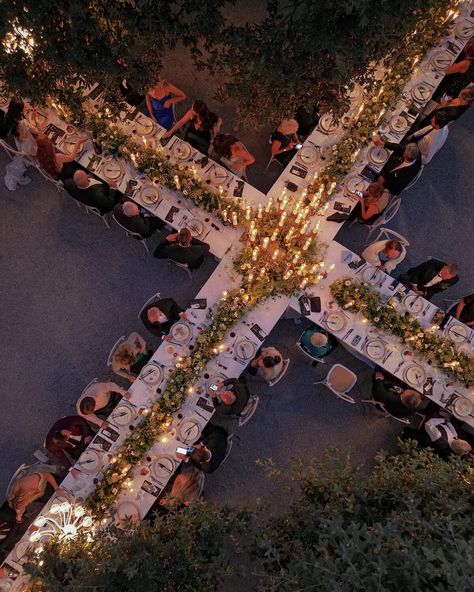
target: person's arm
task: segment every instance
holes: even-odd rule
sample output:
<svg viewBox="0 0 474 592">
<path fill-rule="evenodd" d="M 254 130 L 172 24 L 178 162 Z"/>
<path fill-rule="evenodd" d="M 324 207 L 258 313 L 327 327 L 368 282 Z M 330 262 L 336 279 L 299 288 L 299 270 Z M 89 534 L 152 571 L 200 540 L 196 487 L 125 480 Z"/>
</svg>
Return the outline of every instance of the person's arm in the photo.
<svg viewBox="0 0 474 592">
<path fill-rule="evenodd" d="M 273 156 L 283 153 L 290 150 L 295 147 L 294 146 L 294 142 L 290 142 L 286 147 L 282 147 L 282 143 L 281 141 L 276 139 L 272 143 L 271 151 Z"/>
<path fill-rule="evenodd" d="M 104 390 L 107 394 L 108 393 L 116 392 L 120 394 L 124 397 L 127 397 L 128 393 L 128 391 L 120 386 L 114 382 L 111 381 L 104 384 Z"/>
<path fill-rule="evenodd" d="M 82 138 L 77 141 L 74 146 L 72 153 L 69 155 L 61 153 L 56 153 L 55 156 L 57 163 L 62 165 L 65 163 L 71 162 L 75 160 L 78 154 L 87 140 L 87 138 Z"/>
<path fill-rule="evenodd" d="M 186 123 L 192 119 L 194 115 L 193 109 L 189 109 L 182 118 L 177 121 L 173 126 L 171 129 L 164 133 L 162 137 L 166 138 L 170 137 L 173 133 L 179 129 Z"/>
<path fill-rule="evenodd" d="M 138 352 L 142 353 L 146 351 L 146 342 L 144 338 L 139 334 L 136 332 L 132 332 L 129 338 L 129 343 L 132 343 L 134 350 L 135 348 Z"/>
<path fill-rule="evenodd" d="M 147 93 L 146 96 L 146 105 L 148 110 L 149 116 L 154 122 L 158 124 L 158 122 L 153 112 L 152 105 L 149 93 Z"/>
<path fill-rule="evenodd" d="M 393 152 L 397 155 L 402 157 L 404 153 L 406 148 L 406 144 L 404 144 L 400 143 L 400 144 L 389 142 L 384 142 L 383 144 L 385 148 L 392 151 Z"/>
<path fill-rule="evenodd" d="M 444 71 L 445 75 L 460 73 L 466 73 L 470 66 L 470 61 L 466 59 L 464 59 L 457 63 L 455 63 L 449 67 Z"/>
<path fill-rule="evenodd" d="M 185 99 L 186 97 L 185 93 L 182 90 L 170 83 L 167 83 L 165 87 L 165 92 L 169 93 L 170 92 L 174 94 L 175 96 L 167 100 L 164 104 L 164 108 L 169 108 L 173 104 L 177 104 Z"/>
<path fill-rule="evenodd" d="M 455 311 L 454 316 L 457 319 L 459 319 L 462 312 L 465 307 L 465 302 L 463 298 L 458 304 Z"/>
<path fill-rule="evenodd" d="M 219 116 L 215 124 L 213 125 L 212 130 L 212 138 L 219 134 L 223 121 L 224 120 L 220 117 Z"/>
<path fill-rule="evenodd" d="M 243 168 L 252 164 L 255 162 L 255 158 L 248 151 L 241 142 L 239 142 L 237 148 L 234 152 L 234 156 L 238 156 L 243 158 L 243 162 L 235 163 L 234 162 L 232 166 L 237 169 Z"/>
<path fill-rule="evenodd" d="M 52 486 L 55 492 L 59 491 L 59 487 L 54 477 L 51 473 L 46 472 L 44 475 L 45 480 Z"/>
<path fill-rule="evenodd" d="M 74 426 L 78 428 L 81 434 L 81 438 L 83 442 L 91 433 L 90 428 L 86 420 L 81 418 L 82 417 L 78 417 L 72 424 L 72 426 Z"/>
<path fill-rule="evenodd" d="M 367 207 L 365 201 L 363 198 L 359 198 L 360 205 L 361 209 L 361 216 L 363 220 L 367 220 L 371 218 L 373 216 L 379 213 L 379 209 L 376 205 L 372 204 L 368 205 Z"/>
<path fill-rule="evenodd" d="M 383 247 L 383 241 L 378 241 L 371 244 L 362 252 L 362 256 L 365 261 L 371 265 L 376 267 L 381 265 L 380 258 L 379 260 L 378 254 Z"/>
</svg>

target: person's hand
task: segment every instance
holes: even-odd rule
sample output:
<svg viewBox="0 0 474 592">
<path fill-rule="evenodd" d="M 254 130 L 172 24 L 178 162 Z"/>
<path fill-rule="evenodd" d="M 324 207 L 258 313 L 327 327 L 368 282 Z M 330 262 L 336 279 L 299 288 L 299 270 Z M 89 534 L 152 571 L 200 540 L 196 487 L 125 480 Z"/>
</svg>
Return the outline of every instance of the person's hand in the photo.
<svg viewBox="0 0 474 592">
<path fill-rule="evenodd" d="M 100 429 L 104 429 L 107 428 L 108 425 L 106 421 L 105 421 L 101 423 L 100 428 Z"/>
<path fill-rule="evenodd" d="M 440 104 L 443 106 L 447 105 L 451 99 L 451 97 L 450 97 L 445 93 L 440 99 Z"/>
<path fill-rule="evenodd" d="M 183 320 L 188 320 L 188 318 L 185 312 L 181 312 L 179 315 L 179 317 Z"/>
<path fill-rule="evenodd" d="M 80 471 L 74 468 L 73 467 L 70 471 L 70 473 L 74 479 L 77 479 L 80 473 Z"/>
<path fill-rule="evenodd" d="M 159 505 L 161 506 L 163 506 L 167 505 L 168 501 L 168 500 L 164 498 L 159 500 Z"/>
<path fill-rule="evenodd" d="M 20 524 L 21 523 L 23 522 L 23 512 L 19 513 L 17 511 L 16 518 L 16 523 Z"/>
<path fill-rule="evenodd" d="M 84 442 L 87 444 L 88 444 L 92 441 L 93 437 L 94 436 L 88 436 L 84 438 Z"/>
<path fill-rule="evenodd" d="M 129 381 L 133 383 L 136 379 L 136 377 L 132 375 L 129 375 L 128 377 Z"/>
<path fill-rule="evenodd" d="M 379 380 L 384 378 L 384 374 L 383 373 L 379 371 L 375 371 L 375 375 L 374 373 L 375 379 Z"/>
<path fill-rule="evenodd" d="M 169 131 L 167 131 L 162 135 L 162 139 L 166 139 L 170 137 L 171 137 L 172 134 L 171 131 L 167 130 Z"/>
<path fill-rule="evenodd" d="M 124 393 L 123 397 L 128 400 L 132 399 L 131 398 L 131 395 L 128 391 Z"/>
<path fill-rule="evenodd" d="M 61 496 L 65 497 L 67 494 L 65 490 L 60 487 L 58 487 L 55 492 L 57 496 Z"/>
<path fill-rule="evenodd" d="M 176 241 L 179 233 L 172 233 L 168 235 L 167 235 L 166 239 L 169 243 L 170 242 Z"/>
<path fill-rule="evenodd" d="M 6 569 L 4 568 L 0 568 L 0 579 L 4 579 L 8 577 L 8 573 Z"/>
<path fill-rule="evenodd" d="M 378 178 L 378 182 L 384 184 L 385 180 L 386 179 L 382 176 L 379 176 Z"/>
<path fill-rule="evenodd" d="M 110 180 L 109 185 L 112 189 L 116 189 L 118 186 L 116 181 L 111 181 Z"/>
<path fill-rule="evenodd" d="M 181 454 L 177 452 L 176 453 L 176 457 L 177 459 L 182 461 L 187 462 L 189 461 L 189 457 L 186 455 Z"/>
<path fill-rule="evenodd" d="M 385 266 L 386 265 L 382 264 L 376 267 L 378 268 L 378 269 L 382 271 L 385 271 Z"/>
<path fill-rule="evenodd" d="M 167 109 L 173 104 L 173 99 L 169 98 L 171 99 L 167 99 L 164 103 L 164 108 Z"/>
<path fill-rule="evenodd" d="M 381 136 L 375 135 L 372 140 L 375 145 L 380 147 L 383 146 L 384 146 L 384 141 L 379 137 Z"/>
</svg>

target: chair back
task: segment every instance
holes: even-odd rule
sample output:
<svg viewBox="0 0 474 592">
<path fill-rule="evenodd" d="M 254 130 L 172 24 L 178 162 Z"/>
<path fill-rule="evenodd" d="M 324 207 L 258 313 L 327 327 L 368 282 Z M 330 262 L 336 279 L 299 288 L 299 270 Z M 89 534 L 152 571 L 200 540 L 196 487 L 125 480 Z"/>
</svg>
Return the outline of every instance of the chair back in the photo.
<svg viewBox="0 0 474 592">
<path fill-rule="evenodd" d="M 19 478 L 27 474 L 29 467 L 28 465 L 24 463 L 16 470 L 9 483 L 6 490 L 6 499 L 8 500 L 11 490 L 12 487 L 15 481 Z"/>
<path fill-rule="evenodd" d="M 376 242 L 382 240 L 398 240 L 404 247 L 408 247 L 410 243 L 404 236 L 397 232 L 388 228 L 381 228 L 375 238 L 372 242 Z"/>
<path fill-rule="evenodd" d="M 239 427 L 244 426 L 252 417 L 256 410 L 258 406 L 259 401 L 259 397 L 256 395 L 251 395 L 247 404 L 240 414 L 238 423 Z"/>
<path fill-rule="evenodd" d="M 142 237 L 139 233 L 136 233 L 128 229 L 119 222 L 116 217 L 114 213 L 112 213 L 112 217 L 116 224 L 125 231 L 127 237 L 138 241 L 141 242 L 147 252 L 149 252 L 148 246 L 146 242 L 146 239 Z"/>
<path fill-rule="evenodd" d="M 140 321 L 141 315 L 147 306 L 151 304 L 152 302 L 161 298 L 161 293 L 159 292 L 157 292 L 146 301 L 141 308 L 138 315 L 138 318 Z"/>
<path fill-rule="evenodd" d="M 380 402 L 373 399 L 369 399 L 367 400 L 362 400 L 362 403 L 369 405 L 371 405 L 375 408 L 382 412 L 386 417 L 389 417 L 403 424 L 408 425 L 412 422 L 407 418 L 398 417 L 390 413 L 386 408 L 384 404 Z"/>
<path fill-rule="evenodd" d="M 314 362 L 325 364 L 327 362 L 321 358 L 319 358 L 310 354 L 301 343 L 301 340 L 303 336 L 306 331 L 303 331 L 303 332 L 300 336 L 296 344 L 297 347 L 303 354 Z"/>
<path fill-rule="evenodd" d="M 168 263 L 171 264 L 172 264 L 186 271 L 190 279 L 192 279 L 192 276 L 191 271 L 188 264 L 178 262 L 172 259 L 168 259 Z"/>
<path fill-rule="evenodd" d="M 104 215 L 102 215 L 98 208 L 84 204 L 81 204 L 85 209 L 88 214 L 92 214 L 98 216 L 102 221 L 109 230 L 111 228 L 110 227 L 108 222 Z"/>
<path fill-rule="evenodd" d="M 287 371 L 290 363 L 290 359 L 283 359 L 282 369 L 280 373 L 276 378 L 272 380 L 267 383 L 269 387 L 271 387 L 278 383 L 283 377 Z"/>
<path fill-rule="evenodd" d="M 233 444 L 233 436 L 231 433 L 228 438 L 227 446 L 226 451 L 224 458 L 219 466 L 219 469 L 224 464 L 230 454 Z"/>
<path fill-rule="evenodd" d="M 125 341 L 126 341 L 126 338 L 123 334 L 117 341 L 114 345 L 110 351 L 107 361 L 107 365 L 109 368 L 112 364 L 112 361 L 113 355 L 119 345 Z"/>
<path fill-rule="evenodd" d="M 409 189 L 418 181 L 422 174 L 424 167 L 422 164 L 417 174 L 414 178 L 405 188 L 402 193 L 408 190 Z"/>
<path fill-rule="evenodd" d="M 382 215 L 370 225 L 368 225 L 369 233 L 367 239 L 367 243 L 369 237 L 373 231 L 387 223 L 393 219 L 399 211 L 401 203 L 401 198 L 397 196 L 392 198 L 389 203 Z"/>
</svg>

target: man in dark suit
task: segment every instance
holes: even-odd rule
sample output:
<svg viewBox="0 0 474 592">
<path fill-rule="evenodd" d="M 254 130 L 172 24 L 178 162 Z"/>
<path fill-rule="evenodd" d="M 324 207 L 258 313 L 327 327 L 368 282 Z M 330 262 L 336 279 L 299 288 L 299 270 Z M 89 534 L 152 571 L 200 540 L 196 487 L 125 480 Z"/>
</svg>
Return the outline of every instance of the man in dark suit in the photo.
<svg viewBox="0 0 474 592">
<path fill-rule="evenodd" d="M 140 319 L 148 330 L 154 334 L 160 336 L 167 334 L 174 323 L 180 319 L 184 311 L 177 304 L 172 298 L 164 298 L 155 301 L 146 306 L 140 314 Z"/>
<path fill-rule="evenodd" d="M 204 258 L 210 250 L 209 245 L 205 243 L 193 238 L 189 229 L 183 228 L 177 233 L 170 234 L 158 244 L 154 252 L 155 258 L 167 258 L 180 263 L 187 264 L 190 269 L 197 269 L 203 262 Z"/>
<path fill-rule="evenodd" d="M 446 264 L 435 259 L 431 259 L 410 269 L 398 277 L 398 281 L 402 283 L 407 287 L 426 299 L 429 300 L 436 294 L 457 283 L 459 279 L 457 274 L 458 270 L 457 264 L 452 263 Z"/>
<path fill-rule="evenodd" d="M 68 455 L 76 461 L 93 438 L 93 433 L 87 420 L 79 416 L 67 416 L 57 421 L 52 427 L 47 435 L 45 445 L 46 449 L 62 463 L 67 469 L 72 465 Z"/>
<path fill-rule="evenodd" d="M 141 238 L 145 239 L 149 237 L 158 229 L 164 226 L 164 222 L 158 218 L 147 213 L 141 213 L 139 206 L 132 201 L 128 200 L 124 202 L 116 204 L 113 210 L 113 215 L 118 223 L 129 231 L 136 234 L 140 235 Z"/>
<path fill-rule="evenodd" d="M 218 468 L 223 461 L 226 455 L 228 442 L 228 432 L 222 427 L 209 423 L 204 428 L 199 442 L 194 445 L 194 451 L 190 457 L 195 467 L 206 473 L 212 473 Z"/>
<path fill-rule="evenodd" d="M 414 390 L 405 387 L 392 378 L 379 371 L 375 371 L 373 378 L 372 396 L 375 401 L 383 404 L 388 413 L 396 417 L 405 418 L 414 414 L 415 410 L 423 408 L 424 404 L 421 394 Z"/>
<path fill-rule="evenodd" d="M 115 182 L 111 182 L 110 186 L 89 175 L 84 170 L 80 170 L 75 172 L 72 179 L 66 179 L 64 183 L 65 189 L 78 201 L 88 206 L 97 208 L 102 215 L 110 212 L 121 197 L 116 188 L 117 186 Z"/>
<path fill-rule="evenodd" d="M 379 179 L 392 195 L 398 195 L 414 180 L 422 165 L 422 158 L 417 143 L 399 144 L 383 141 L 380 137 L 376 137 L 372 140 L 376 146 L 382 146 L 394 152 L 394 156 L 389 161 L 382 171 L 382 175 Z"/>
<path fill-rule="evenodd" d="M 213 403 L 216 408 L 215 417 L 237 415 L 242 412 L 247 404 L 250 397 L 250 394 L 245 377 L 241 376 L 239 379 L 229 378 L 222 383 L 222 388 L 220 392 L 212 391 L 211 395 Z"/>
</svg>

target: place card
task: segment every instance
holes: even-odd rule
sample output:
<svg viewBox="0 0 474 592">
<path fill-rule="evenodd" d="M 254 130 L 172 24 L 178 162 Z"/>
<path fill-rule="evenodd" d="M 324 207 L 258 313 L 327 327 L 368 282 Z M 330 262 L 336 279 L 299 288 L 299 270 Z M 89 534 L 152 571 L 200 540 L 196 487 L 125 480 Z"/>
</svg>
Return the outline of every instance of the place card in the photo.
<svg viewBox="0 0 474 592">
<path fill-rule="evenodd" d="M 162 492 L 162 488 L 158 487 L 153 483 L 151 481 L 145 480 L 140 488 L 155 497 L 158 497 L 161 493 Z"/>
<path fill-rule="evenodd" d="M 58 139 L 62 138 L 65 134 L 65 132 L 54 124 L 51 123 L 46 126 L 44 132 L 53 143 L 56 143 Z"/>
<path fill-rule="evenodd" d="M 207 299 L 203 298 L 201 299 L 195 299 L 191 300 L 190 304 L 190 308 L 197 309 L 206 309 L 207 305 Z"/>
<path fill-rule="evenodd" d="M 95 445 L 99 446 L 103 451 L 107 452 L 111 449 L 112 443 L 106 440 L 100 436 L 99 435 L 94 438 L 93 443 Z"/>
<path fill-rule="evenodd" d="M 432 377 L 428 377 L 424 385 L 423 386 L 423 395 L 428 396 L 432 396 L 433 394 L 433 388 L 434 380 Z"/>
<path fill-rule="evenodd" d="M 293 165 L 291 169 L 290 168 L 290 173 L 294 174 L 294 175 L 304 179 L 307 176 L 308 172 L 306 169 L 304 169 L 298 165 Z"/>
<path fill-rule="evenodd" d="M 87 168 L 93 172 L 97 171 L 97 170 L 102 162 L 102 158 L 100 156 L 94 155 L 90 158 L 88 165 L 85 167 Z"/>
<path fill-rule="evenodd" d="M 251 331 L 256 335 L 259 340 L 263 342 L 265 339 L 267 335 L 261 328 L 258 324 L 255 323 L 251 328 Z"/>
<path fill-rule="evenodd" d="M 310 299 L 306 296 L 301 296 L 299 299 L 300 310 L 302 315 L 307 316 L 309 316 L 311 313 Z"/>
<path fill-rule="evenodd" d="M 349 214 L 351 211 L 351 206 L 346 204 L 341 203 L 343 202 L 338 202 L 336 201 L 333 206 L 334 210 L 345 213 Z"/>
<path fill-rule="evenodd" d="M 236 197 L 242 197 L 243 191 L 245 185 L 244 181 L 238 180 L 236 182 L 236 186 L 234 187 L 233 194 Z"/>
<path fill-rule="evenodd" d="M 360 176 L 370 183 L 375 181 L 379 175 L 380 174 L 369 166 L 367 164 L 361 172 L 360 171 Z"/>
<path fill-rule="evenodd" d="M 106 427 L 101 430 L 101 434 L 105 436 L 114 442 L 116 442 L 120 435 L 118 431 L 115 430 L 109 426 Z"/>
<path fill-rule="evenodd" d="M 138 183 L 139 182 L 135 179 L 130 179 L 128 182 L 124 193 L 126 197 L 132 197 L 136 191 Z"/>
<path fill-rule="evenodd" d="M 348 267 L 354 270 L 356 270 L 358 269 L 365 264 L 364 260 L 362 259 L 358 259 L 360 260 L 355 260 L 350 262 L 348 265 Z"/>
<path fill-rule="evenodd" d="M 210 413 L 214 413 L 214 406 L 209 404 L 207 400 L 200 396 L 196 404 L 198 406 L 202 409 Z"/>
<path fill-rule="evenodd" d="M 88 94 L 89 99 L 95 100 L 99 98 L 105 91 L 105 87 L 103 85 L 99 84 Z"/>
<path fill-rule="evenodd" d="M 167 214 L 166 213 L 165 220 L 168 222 L 173 223 L 173 219 L 174 217 L 180 210 L 178 207 L 174 206 L 172 206 Z"/>
</svg>

